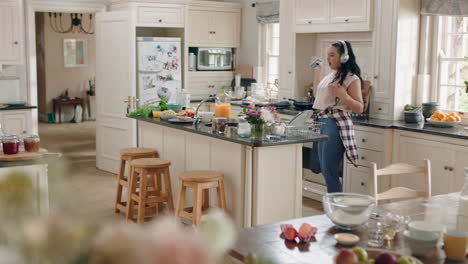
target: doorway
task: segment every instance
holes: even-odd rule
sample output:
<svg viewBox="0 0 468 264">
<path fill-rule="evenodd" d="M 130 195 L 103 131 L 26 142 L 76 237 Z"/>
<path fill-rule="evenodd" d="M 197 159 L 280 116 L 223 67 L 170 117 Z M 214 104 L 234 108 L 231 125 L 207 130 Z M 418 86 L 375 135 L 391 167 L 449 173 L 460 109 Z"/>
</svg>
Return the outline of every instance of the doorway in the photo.
<svg viewBox="0 0 468 264">
<path fill-rule="evenodd" d="M 51 151 L 62 153 L 64 158 L 68 160 L 73 167 L 95 167 L 96 161 L 96 155 L 95 103 L 95 42 L 93 13 L 87 13 L 35 12 L 35 21 L 37 88 L 37 100 L 39 124 L 39 133 L 43 141 L 43 146 Z M 53 137 L 53 141 L 46 140 Z"/>
</svg>

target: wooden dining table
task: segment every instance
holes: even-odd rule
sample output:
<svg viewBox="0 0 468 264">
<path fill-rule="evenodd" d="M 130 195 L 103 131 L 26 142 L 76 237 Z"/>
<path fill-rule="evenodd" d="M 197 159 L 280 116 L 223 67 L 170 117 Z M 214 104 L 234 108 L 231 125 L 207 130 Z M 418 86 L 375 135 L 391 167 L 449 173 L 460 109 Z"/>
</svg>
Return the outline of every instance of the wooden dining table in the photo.
<svg viewBox="0 0 468 264">
<path fill-rule="evenodd" d="M 338 230 L 326 215 L 313 216 L 289 220 L 271 224 L 240 229 L 237 242 L 229 254 L 237 260 L 242 261 L 249 255 L 254 255 L 258 258 L 268 259 L 276 263 L 310 263 L 333 264 L 335 255 L 342 249 L 347 247 L 338 245 L 333 236 L 337 233 L 348 232 L 360 236 L 360 241 L 356 246 L 367 248 L 367 226 L 362 226 L 352 231 Z M 443 195 L 434 196 L 429 199 L 417 199 L 390 203 L 378 206 L 375 211 L 380 215 L 391 213 L 408 217 L 412 220 L 423 220 L 435 223 L 442 223 L 448 230 L 456 227 L 456 218 L 458 207 L 458 193 L 452 193 Z M 280 224 L 292 224 L 297 230 L 302 223 L 308 223 L 316 227 L 318 231 L 313 239 L 305 244 L 286 240 L 281 236 Z M 468 264 L 468 258 L 463 261 L 453 261 L 446 259 L 441 243 L 427 256 L 423 258 L 418 257 L 424 264 L 463 263 Z M 386 241 L 382 249 L 392 251 L 404 255 L 412 255 L 403 235 L 400 231 L 392 241 Z"/>
</svg>

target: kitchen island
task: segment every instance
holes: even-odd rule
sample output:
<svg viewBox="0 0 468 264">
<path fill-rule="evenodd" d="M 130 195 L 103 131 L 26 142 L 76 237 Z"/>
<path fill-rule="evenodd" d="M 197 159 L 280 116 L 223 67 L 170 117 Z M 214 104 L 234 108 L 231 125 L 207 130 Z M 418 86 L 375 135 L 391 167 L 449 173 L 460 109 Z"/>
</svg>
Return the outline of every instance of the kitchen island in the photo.
<svg viewBox="0 0 468 264">
<path fill-rule="evenodd" d="M 215 170 L 224 174 L 225 189 L 228 212 L 239 227 L 247 227 L 272 223 L 293 218 L 302 217 L 302 143 L 327 140 L 327 135 L 315 135 L 307 138 L 291 137 L 272 141 L 268 140 L 258 141 L 248 138 L 241 138 L 229 127 L 224 135 L 219 135 L 211 132 L 211 128 L 202 123 L 195 127 L 191 125 L 178 125 L 157 119 L 135 117 L 138 121 L 138 146 L 154 148 L 158 151 L 161 158 L 171 161 L 171 182 L 175 201 L 177 200 L 178 186 L 178 177 L 182 172 L 192 170 Z M 214 193 L 210 197 L 210 204 L 217 204 Z M 187 196 L 187 203 L 191 203 L 191 196 L 190 192 Z"/>
</svg>

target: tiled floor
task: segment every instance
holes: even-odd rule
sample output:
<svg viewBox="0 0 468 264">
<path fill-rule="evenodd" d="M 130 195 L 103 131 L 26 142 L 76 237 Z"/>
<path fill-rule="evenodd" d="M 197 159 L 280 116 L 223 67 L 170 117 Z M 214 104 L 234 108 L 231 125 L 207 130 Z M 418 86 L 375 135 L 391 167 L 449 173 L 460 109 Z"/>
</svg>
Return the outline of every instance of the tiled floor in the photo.
<svg viewBox="0 0 468 264">
<path fill-rule="evenodd" d="M 66 204 L 68 209 L 75 215 L 89 219 L 94 219 L 101 222 L 106 221 L 124 221 L 124 214 L 115 214 L 113 209 L 115 197 L 116 181 L 116 175 L 98 170 L 95 166 L 96 162 L 95 139 L 95 121 L 88 121 L 81 123 L 70 123 L 54 124 L 40 123 L 39 128 L 42 146 L 52 152 L 62 152 L 64 159 L 69 161 L 68 166 L 62 178 L 64 183 L 58 186 L 51 185 L 51 206 L 55 206 Z M 323 214 L 323 210 L 320 202 L 306 198 L 303 198 L 303 216 L 307 216 Z"/>
</svg>

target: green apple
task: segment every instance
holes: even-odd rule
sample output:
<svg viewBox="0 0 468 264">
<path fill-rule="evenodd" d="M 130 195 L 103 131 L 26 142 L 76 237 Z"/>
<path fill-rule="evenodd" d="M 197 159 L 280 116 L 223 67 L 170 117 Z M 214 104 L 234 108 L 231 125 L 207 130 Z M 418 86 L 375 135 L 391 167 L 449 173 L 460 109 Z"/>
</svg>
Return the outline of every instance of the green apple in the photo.
<svg viewBox="0 0 468 264">
<path fill-rule="evenodd" d="M 408 256 L 403 256 L 399 258 L 397 264 L 416 264 L 416 263 L 413 258 L 412 258 Z"/>
<path fill-rule="evenodd" d="M 360 247 L 355 247 L 351 250 L 357 255 L 358 259 L 360 262 L 364 262 L 368 260 L 368 256 L 367 252 L 364 248 Z"/>
</svg>

